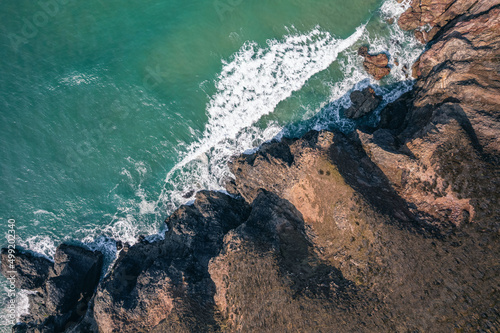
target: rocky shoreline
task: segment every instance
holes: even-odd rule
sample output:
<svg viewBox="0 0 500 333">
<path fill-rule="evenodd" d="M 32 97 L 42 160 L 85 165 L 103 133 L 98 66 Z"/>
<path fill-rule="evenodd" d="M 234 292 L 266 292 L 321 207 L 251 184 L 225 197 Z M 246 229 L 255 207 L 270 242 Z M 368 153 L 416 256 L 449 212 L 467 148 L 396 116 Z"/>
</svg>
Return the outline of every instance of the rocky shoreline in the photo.
<svg viewBox="0 0 500 333">
<path fill-rule="evenodd" d="M 53 262 L 21 251 L 16 257 L 17 287 L 30 290 L 30 314 L 12 329 L 16 332 L 339 332 L 500 332 L 500 324 L 500 86 L 500 0 L 413 0 L 408 11 L 401 16 L 398 23 L 404 29 L 416 31 L 417 38 L 429 44 L 413 68 L 416 81 L 415 88 L 381 111 L 381 121 L 377 128 L 357 130 L 350 134 L 326 131 L 311 131 L 302 137 L 266 143 L 255 153 L 236 157 L 230 165 L 235 178 L 226 184 L 228 193 L 198 191 L 193 205 L 181 207 L 164 222 L 169 226 L 164 240 L 152 242 L 143 239 L 133 246 L 124 246 L 108 274 L 98 279 L 103 263 L 102 254 L 66 244 L 59 245 Z M 377 107 L 380 101 L 372 90 L 352 94 L 353 108 L 345 113 L 353 118 L 362 117 Z M 387 73 L 389 69 L 382 56 L 375 77 Z M 373 56 L 367 50 L 359 53 L 367 59 Z M 8 251 L 2 250 L 2 264 L 6 262 Z"/>
</svg>

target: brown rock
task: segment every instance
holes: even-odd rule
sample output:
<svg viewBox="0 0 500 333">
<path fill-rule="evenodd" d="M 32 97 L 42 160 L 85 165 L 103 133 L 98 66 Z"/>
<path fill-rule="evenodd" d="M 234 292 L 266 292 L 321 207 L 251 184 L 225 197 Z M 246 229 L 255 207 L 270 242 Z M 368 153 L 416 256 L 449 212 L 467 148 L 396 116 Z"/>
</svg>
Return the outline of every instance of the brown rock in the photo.
<svg viewBox="0 0 500 333">
<path fill-rule="evenodd" d="M 498 121 L 498 106 L 500 102 L 500 82 L 499 78 L 500 66 L 498 60 L 500 56 L 500 8 L 496 7 L 479 15 L 459 21 L 441 34 L 415 64 L 413 70 L 414 76 L 420 77 L 416 87 L 416 95 L 415 106 L 421 108 L 427 105 L 434 105 L 448 101 L 459 104 L 471 126 L 472 135 L 484 152 L 492 156 L 498 155 L 500 151 L 500 125 Z"/>
<path fill-rule="evenodd" d="M 389 74 L 391 69 L 388 65 L 389 60 L 387 55 L 383 53 L 378 54 L 374 55 L 369 55 L 367 46 L 363 46 L 359 48 L 358 53 L 361 56 L 365 59 L 363 63 L 365 70 L 377 80 L 381 80 L 381 79 Z"/>
<path fill-rule="evenodd" d="M 425 37 L 421 35 L 423 41 L 427 42 L 433 39 L 441 28 L 454 19 L 462 15 L 472 14 L 474 15 L 482 12 L 496 5 L 500 4 L 500 0 L 412 0 L 411 4 L 408 10 L 400 16 L 398 23 L 403 30 L 413 30 L 420 27 L 429 26 L 432 28 Z"/>
<path fill-rule="evenodd" d="M 359 300 L 358 291 L 353 282 L 345 279 L 339 270 L 317 256 L 314 251 L 311 240 L 306 231 L 302 216 L 291 203 L 269 192 L 260 190 L 252 204 L 252 211 L 247 221 L 236 229 L 228 233 L 224 239 L 224 247 L 220 254 L 209 263 L 209 271 L 217 291 L 214 297 L 223 318 L 226 332 L 265 332 L 272 328 L 278 331 L 319 331 L 325 327 L 333 328 L 342 326 L 345 331 L 355 330 L 361 323 L 359 316 L 351 316 L 346 320 L 348 306 L 356 306 L 354 300 Z"/>
</svg>

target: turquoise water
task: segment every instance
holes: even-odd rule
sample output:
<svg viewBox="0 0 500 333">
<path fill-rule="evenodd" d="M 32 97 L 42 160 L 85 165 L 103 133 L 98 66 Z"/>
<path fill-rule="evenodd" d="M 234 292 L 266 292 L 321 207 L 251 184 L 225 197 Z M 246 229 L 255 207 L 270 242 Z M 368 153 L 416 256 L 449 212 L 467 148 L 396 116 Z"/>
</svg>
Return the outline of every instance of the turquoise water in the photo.
<svg viewBox="0 0 500 333">
<path fill-rule="evenodd" d="M 220 190 L 229 174 L 226 164 L 231 156 L 251 149 L 276 136 L 298 134 L 308 129 L 336 126 L 349 130 L 354 125 L 339 117 L 338 108 L 348 105 L 347 93 L 354 87 L 374 83 L 363 71 L 355 50 L 362 44 L 371 44 L 374 51 L 388 51 L 399 63 L 377 89 L 389 102 L 410 86 L 403 72 L 403 65 L 410 66 L 422 48 L 394 25 L 385 24 L 385 19 L 400 14 L 403 8 L 394 1 L 368 0 L 273 0 L 264 2 L 253 0 L 182 1 L 178 0 L 119 1 L 115 0 L 45 0 L 38 2 L 21 0 L 0 3 L 0 139 L 2 150 L 0 182 L 0 232 L 6 233 L 8 217 L 16 220 L 18 244 L 51 256 L 57 244 L 66 239 L 76 239 L 92 244 L 100 234 L 131 242 L 140 234 L 153 234 L 161 230 L 163 219 L 182 203 L 189 202 L 186 193 L 204 188 Z"/>
</svg>

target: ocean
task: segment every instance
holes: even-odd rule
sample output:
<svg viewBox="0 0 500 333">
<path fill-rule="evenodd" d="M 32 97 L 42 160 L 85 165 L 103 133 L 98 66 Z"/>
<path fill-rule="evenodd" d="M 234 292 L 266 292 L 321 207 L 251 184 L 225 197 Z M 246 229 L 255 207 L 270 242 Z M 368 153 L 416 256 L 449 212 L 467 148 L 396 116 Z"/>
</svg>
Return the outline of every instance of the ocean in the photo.
<svg viewBox="0 0 500 333">
<path fill-rule="evenodd" d="M 109 263 L 115 254 L 114 239 L 133 244 L 140 234 L 156 239 L 162 235 L 164 219 L 178 207 L 193 200 L 192 193 L 201 189 L 224 190 L 224 182 L 231 177 L 227 164 L 232 156 L 255 150 L 261 144 L 274 138 L 298 136 L 312 129 L 338 129 L 350 132 L 357 124 L 342 117 L 342 109 L 349 106 L 349 92 L 372 84 L 387 104 L 413 87 L 407 72 L 424 48 L 409 33 L 401 31 L 394 19 L 404 11 L 407 1 L 400 4 L 393 0 L 272 0 L 264 2 L 253 0 L 120 0 L 19 0 L 0 2 L 0 139 L 2 150 L 0 162 L 0 217 L 1 245 L 7 245 L 8 219 L 15 220 L 16 244 L 50 258 L 54 255 L 56 246 L 63 241 L 80 242 L 106 253 Z M 370 51 L 390 53 L 391 74 L 379 82 L 373 80 L 363 69 L 357 50 L 362 45 L 370 45 Z M 19 291 L 16 315 L 28 312 L 24 292 Z M 1 277 L 0 308 L 6 309 L 7 281 Z"/>
</svg>

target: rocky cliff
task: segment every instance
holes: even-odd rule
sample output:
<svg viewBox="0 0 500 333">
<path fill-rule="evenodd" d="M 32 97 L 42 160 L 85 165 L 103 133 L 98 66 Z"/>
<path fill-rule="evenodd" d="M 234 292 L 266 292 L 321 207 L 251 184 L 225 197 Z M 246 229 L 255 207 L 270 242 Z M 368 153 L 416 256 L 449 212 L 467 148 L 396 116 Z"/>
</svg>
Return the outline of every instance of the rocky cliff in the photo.
<svg viewBox="0 0 500 333">
<path fill-rule="evenodd" d="M 193 205 L 182 207 L 166 220 L 169 230 L 162 241 L 150 242 L 143 240 L 131 247 L 124 247 L 109 273 L 97 285 L 73 283 L 71 299 L 84 301 L 70 303 L 64 296 L 53 301 L 49 286 L 62 274 L 63 256 L 56 256 L 56 262 L 39 263 L 40 272 L 33 273 L 33 259 L 22 257 L 18 269 L 23 287 L 37 290 L 31 301 L 46 309 L 45 317 L 33 313 L 13 329 L 18 332 L 351 332 L 500 332 L 500 220 L 500 2 L 489 0 L 413 0 L 412 5 L 398 22 L 404 29 L 415 29 L 428 46 L 413 69 L 417 78 L 415 89 L 382 110 L 378 128 L 345 134 L 326 131 L 306 133 L 305 137 L 265 143 L 256 153 L 236 157 L 230 165 L 236 178 L 226 184 L 229 195 L 217 192 L 199 192 Z M 57 324 L 46 329 L 41 326 L 47 317 Z M 93 296 L 88 300 L 89 287 L 94 287 Z M 57 252 L 66 253 L 68 248 L 63 246 Z M 73 272 L 77 278 L 85 272 Z"/>
</svg>

